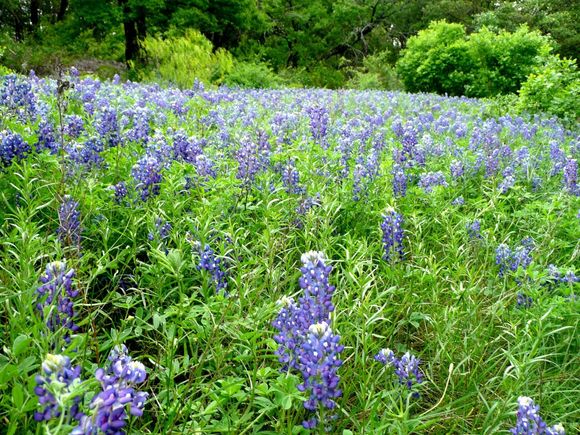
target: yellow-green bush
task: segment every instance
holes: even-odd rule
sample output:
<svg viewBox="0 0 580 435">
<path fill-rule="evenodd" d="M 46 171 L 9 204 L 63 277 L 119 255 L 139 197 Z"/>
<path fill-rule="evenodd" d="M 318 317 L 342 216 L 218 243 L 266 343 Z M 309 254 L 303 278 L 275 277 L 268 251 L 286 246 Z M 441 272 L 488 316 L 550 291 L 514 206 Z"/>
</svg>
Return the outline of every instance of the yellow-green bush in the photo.
<svg viewBox="0 0 580 435">
<path fill-rule="evenodd" d="M 185 88 L 192 87 L 196 79 L 206 83 L 220 84 L 233 69 L 234 61 L 233 56 L 227 51 L 220 48 L 214 52 L 212 43 L 197 30 L 188 29 L 183 36 L 163 39 L 164 38 L 149 37 L 144 40 L 143 45 L 149 63 L 143 74 L 143 78 L 160 82 L 167 82 Z"/>
<path fill-rule="evenodd" d="M 580 73 L 574 60 L 562 59 L 554 55 L 547 64 L 538 69 L 523 83 L 519 93 L 520 97 L 517 107 L 521 110 L 532 112 L 543 112 L 557 116 L 568 121 L 573 124 L 577 123 L 580 118 Z"/>
</svg>

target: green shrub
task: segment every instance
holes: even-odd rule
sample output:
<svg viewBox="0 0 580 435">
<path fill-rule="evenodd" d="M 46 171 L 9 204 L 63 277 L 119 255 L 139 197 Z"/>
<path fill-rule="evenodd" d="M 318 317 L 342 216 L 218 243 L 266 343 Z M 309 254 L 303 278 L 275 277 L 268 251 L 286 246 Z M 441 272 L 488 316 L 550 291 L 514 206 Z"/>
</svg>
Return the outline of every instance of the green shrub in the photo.
<svg viewBox="0 0 580 435">
<path fill-rule="evenodd" d="M 234 63 L 233 56 L 227 51 L 221 48 L 213 52 L 213 44 L 197 30 L 188 29 L 183 36 L 164 39 L 153 37 L 147 37 L 142 44 L 148 59 L 148 66 L 142 73 L 143 79 L 171 83 L 183 88 L 190 88 L 197 79 L 205 83 L 221 84 L 232 70 Z"/>
<path fill-rule="evenodd" d="M 453 24 L 441 21 L 431 23 L 427 29 L 419 31 L 417 35 L 409 39 L 406 48 L 397 64 L 397 71 L 407 90 L 411 92 L 430 92 L 449 93 L 453 95 L 462 94 L 463 82 L 453 83 L 451 87 L 459 92 L 452 93 L 443 83 L 443 72 L 450 69 L 458 71 L 459 63 L 469 62 L 469 57 L 463 60 L 455 59 L 458 63 L 454 65 L 447 64 L 457 53 L 461 54 L 462 50 L 455 50 L 454 44 L 465 44 L 465 28 L 459 24 Z M 448 49 L 450 52 L 450 56 L 441 57 Z M 448 79 L 446 85 L 450 85 Z M 460 76 L 465 74 L 461 72 Z"/>
<path fill-rule="evenodd" d="M 528 26 L 523 26 L 513 33 L 505 31 L 495 33 L 484 27 L 478 32 L 471 34 L 468 38 L 469 49 L 478 66 L 477 72 L 472 83 L 468 86 L 467 95 L 476 97 L 489 96 L 512 93 L 516 93 L 522 84 L 537 66 L 541 65 L 549 56 L 551 47 L 547 39 L 536 31 L 529 31 Z"/>
<path fill-rule="evenodd" d="M 364 58 L 362 67 L 346 70 L 351 74 L 351 78 L 346 82 L 346 87 L 364 90 L 371 89 L 398 90 L 402 88 L 401 82 L 395 70 L 390 63 L 389 60 L 392 54 L 389 50 L 386 50 Z"/>
<path fill-rule="evenodd" d="M 265 63 L 243 62 L 236 62 L 233 69 L 225 78 L 223 83 L 229 86 L 249 88 L 275 88 L 282 84 L 281 80 Z"/>
<path fill-rule="evenodd" d="M 535 72 L 529 76 L 520 89 L 519 96 L 518 109 L 532 112 L 543 112 L 557 116 L 572 123 L 578 122 L 580 115 L 580 73 L 574 60 L 560 58 L 556 56 L 552 56 L 547 64 L 537 68 Z"/>
<path fill-rule="evenodd" d="M 410 38 L 401 58 L 397 64 L 397 70 L 407 90 L 413 92 L 433 92 L 452 95 L 464 95 L 472 97 L 488 97 L 516 92 L 527 76 L 549 56 L 551 46 L 548 39 L 537 32 L 529 31 L 527 27 L 523 26 L 513 33 L 505 32 L 495 33 L 486 28 L 467 36 L 462 25 L 440 21 L 431 23 L 427 29 L 419 32 L 417 36 Z"/>
</svg>

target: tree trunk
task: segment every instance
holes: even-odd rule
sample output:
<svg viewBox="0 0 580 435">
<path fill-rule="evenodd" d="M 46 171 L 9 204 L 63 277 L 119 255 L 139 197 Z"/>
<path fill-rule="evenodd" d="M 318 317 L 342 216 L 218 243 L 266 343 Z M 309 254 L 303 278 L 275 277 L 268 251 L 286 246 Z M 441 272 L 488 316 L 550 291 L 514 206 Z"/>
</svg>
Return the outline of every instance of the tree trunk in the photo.
<svg viewBox="0 0 580 435">
<path fill-rule="evenodd" d="M 62 21 L 64 18 L 69 4 L 69 0 L 61 0 L 59 6 L 59 8 L 57 14 L 57 21 Z"/>
<path fill-rule="evenodd" d="M 124 33 L 125 37 L 125 60 L 129 67 L 131 62 L 139 58 L 139 49 L 137 28 L 136 21 L 131 12 L 130 6 L 128 4 L 127 0 L 119 0 L 119 4 L 122 8 Z"/>
<path fill-rule="evenodd" d="M 30 20 L 33 32 L 34 32 L 38 29 L 39 21 L 39 0 L 31 0 L 30 3 Z"/>
</svg>

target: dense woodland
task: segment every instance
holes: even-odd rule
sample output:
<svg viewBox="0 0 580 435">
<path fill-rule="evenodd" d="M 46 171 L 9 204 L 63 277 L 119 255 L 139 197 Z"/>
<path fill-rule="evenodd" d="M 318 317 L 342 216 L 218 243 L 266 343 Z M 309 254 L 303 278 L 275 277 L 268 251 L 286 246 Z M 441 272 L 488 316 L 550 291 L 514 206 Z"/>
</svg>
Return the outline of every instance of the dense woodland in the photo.
<svg viewBox="0 0 580 435">
<path fill-rule="evenodd" d="M 70 64 L 80 60 L 92 60 L 121 62 L 137 68 L 147 63 L 147 54 L 143 44 L 147 36 L 168 38 L 183 36 L 188 29 L 197 29 L 212 43 L 213 49 L 226 49 L 238 60 L 267 66 L 277 73 L 283 72 L 308 85 L 342 88 L 359 68 L 368 68 L 376 59 L 383 65 L 393 65 L 411 37 L 437 19 L 464 25 L 468 34 L 485 27 L 495 30 L 515 31 L 522 24 L 551 37 L 555 52 L 563 57 L 576 59 L 580 42 L 578 22 L 580 3 L 563 0 L 532 0 L 510 1 L 464 0 L 224 0 L 0 0 L 0 35 L 0 49 L 4 45 L 2 63 L 15 70 L 27 73 L 30 67 L 41 73 L 53 72 L 56 63 Z"/>
</svg>

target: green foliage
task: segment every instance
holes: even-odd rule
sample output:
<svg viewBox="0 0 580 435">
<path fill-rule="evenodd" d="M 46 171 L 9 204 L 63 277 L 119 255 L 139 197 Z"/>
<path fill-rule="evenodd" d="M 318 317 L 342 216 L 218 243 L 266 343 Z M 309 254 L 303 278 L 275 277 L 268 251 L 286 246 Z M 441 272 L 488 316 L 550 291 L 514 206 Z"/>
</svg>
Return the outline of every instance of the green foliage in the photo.
<svg viewBox="0 0 580 435">
<path fill-rule="evenodd" d="M 402 89 L 402 85 L 395 70 L 388 61 L 392 57 L 392 53 L 389 49 L 371 56 L 364 57 L 362 67 L 353 68 L 349 71 L 352 75 L 346 83 L 347 88 L 362 89 L 360 90 L 371 89 L 396 90 Z"/>
<path fill-rule="evenodd" d="M 471 34 L 468 39 L 468 45 L 471 55 L 477 64 L 477 70 L 472 81 L 466 90 L 466 95 L 477 97 L 488 96 L 511 93 L 516 93 L 520 86 L 537 66 L 541 65 L 548 57 L 552 48 L 547 38 L 536 31 L 530 31 L 526 26 L 522 26 L 513 33 L 502 31 L 498 33 L 493 32 L 485 27 L 478 32 Z"/>
<path fill-rule="evenodd" d="M 413 92 L 426 92 L 447 93 L 451 95 L 461 95 L 465 93 L 465 88 L 472 79 L 472 75 L 476 67 L 473 58 L 468 54 L 465 30 L 463 26 L 459 24 L 448 23 L 444 21 L 431 22 L 427 29 L 419 32 L 417 36 L 410 38 L 401 58 L 397 64 L 397 70 L 407 90 Z"/>
<path fill-rule="evenodd" d="M 397 64 L 397 69 L 407 90 L 414 92 L 427 92 L 446 93 L 450 95 L 464 95 L 472 97 L 487 97 L 516 92 L 529 74 L 548 57 L 551 47 L 548 39 L 524 26 L 513 33 L 505 32 L 495 33 L 485 27 L 478 32 L 467 36 L 464 27 L 459 24 L 452 24 L 442 21 L 431 23 L 428 29 L 419 32 L 417 36 L 412 37 Z"/>
<path fill-rule="evenodd" d="M 543 112 L 557 116 L 568 121 L 573 124 L 578 122 L 580 115 L 580 73 L 575 62 L 569 59 L 562 59 L 554 55 L 547 64 L 537 69 L 522 85 L 519 94 L 518 108 L 532 113 Z"/>
<path fill-rule="evenodd" d="M 274 88 L 279 86 L 282 81 L 272 70 L 269 66 L 263 63 L 247 62 L 236 62 L 231 70 L 225 78 L 223 82 L 226 85 L 235 87 L 250 88 Z"/>
<path fill-rule="evenodd" d="M 188 29 L 182 37 L 172 37 L 164 39 L 156 37 L 148 37 L 142 42 L 149 61 L 149 66 L 143 72 L 143 79 L 175 84 L 182 88 L 190 88 L 197 79 L 205 83 L 221 84 L 232 70 L 234 63 L 232 55 L 224 49 L 218 49 L 213 53 L 213 44 L 197 30 Z"/>
</svg>

